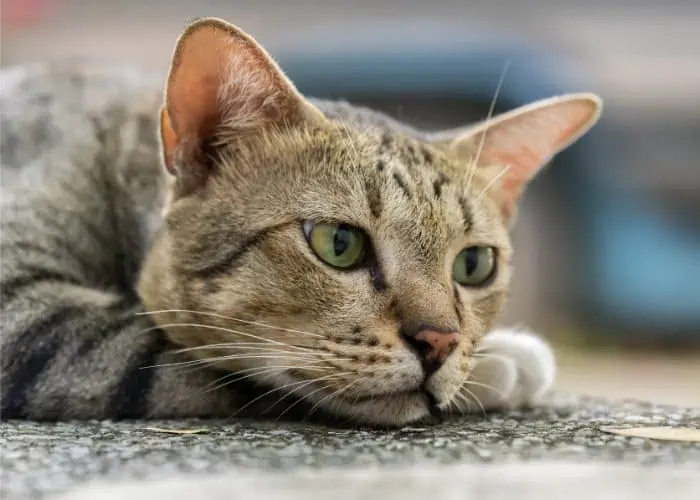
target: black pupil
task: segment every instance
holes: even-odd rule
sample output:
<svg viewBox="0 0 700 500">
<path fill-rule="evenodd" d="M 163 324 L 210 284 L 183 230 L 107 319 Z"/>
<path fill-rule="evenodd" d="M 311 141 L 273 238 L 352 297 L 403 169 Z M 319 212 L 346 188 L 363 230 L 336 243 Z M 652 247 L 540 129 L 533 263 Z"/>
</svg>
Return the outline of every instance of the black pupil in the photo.
<svg viewBox="0 0 700 500">
<path fill-rule="evenodd" d="M 350 245 L 352 236 L 351 232 L 344 228 L 340 227 L 335 233 L 333 239 L 333 247 L 335 255 L 339 256 L 346 252 Z"/>
<path fill-rule="evenodd" d="M 477 268 L 478 263 L 479 259 L 479 253 L 477 248 L 469 248 L 465 253 L 465 261 L 466 273 L 471 276 Z"/>
</svg>

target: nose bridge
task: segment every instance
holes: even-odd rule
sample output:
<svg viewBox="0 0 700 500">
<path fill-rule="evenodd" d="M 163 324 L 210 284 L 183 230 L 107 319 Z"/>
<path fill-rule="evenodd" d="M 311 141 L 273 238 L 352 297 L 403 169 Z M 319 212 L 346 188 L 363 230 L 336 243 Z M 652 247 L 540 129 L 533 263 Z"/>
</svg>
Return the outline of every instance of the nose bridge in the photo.
<svg viewBox="0 0 700 500">
<path fill-rule="evenodd" d="M 454 299 L 451 288 L 437 279 L 428 279 L 406 278 L 398 289 L 396 299 L 399 319 L 403 332 L 410 335 L 425 329 L 448 332 L 459 330 L 459 323 L 454 304 Z"/>
</svg>

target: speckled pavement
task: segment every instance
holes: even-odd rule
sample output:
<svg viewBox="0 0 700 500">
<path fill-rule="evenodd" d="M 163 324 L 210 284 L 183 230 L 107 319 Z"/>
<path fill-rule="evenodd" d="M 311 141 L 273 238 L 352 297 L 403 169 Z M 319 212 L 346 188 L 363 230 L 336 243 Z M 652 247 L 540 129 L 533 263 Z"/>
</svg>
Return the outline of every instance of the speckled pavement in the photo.
<svg viewBox="0 0 700 500">
<path fill-rule="evenodd" d="M 448 421 L 440 425 L 389 430 L 332 429 L 301 424 L 238 421 L 102 422 L 43 424 L 22 421 L 2 422 L 0 432 L 3 499 L 38 498 L 130 498 L 212 498 L 327 498 L 330 490 L 335 500 L 366 497 L 368 491 L 384 491 L 382 498 L 413 498 L 423 487 L 440 493 L 439 498 L 451 498 L 456 484 L 467 483 L 454 498 L 469 498 L 468 491 L 482 499 L 508 498 L 508 487 L 525 500 L 528 487 L 534 492 L 532 498 L 541 498 L 542 489 L 560 487 L 572 494 L 618 495 L 610 498 L 654 498 L 655 487 L 674 488 L 674 498 L 683 498 L 683 494 L 700 493 L 700 443 L 663 441 L 623 437 L 602 432 L 601 426 L 667 425 L 700 428 L 700 409 L 678 408 L 631 401 L 613 404 L 593 399 L 560 398 L 544 408 Z M 207 429 L 201 433 L 180 436 L 147 428 Z"/>
</svg>

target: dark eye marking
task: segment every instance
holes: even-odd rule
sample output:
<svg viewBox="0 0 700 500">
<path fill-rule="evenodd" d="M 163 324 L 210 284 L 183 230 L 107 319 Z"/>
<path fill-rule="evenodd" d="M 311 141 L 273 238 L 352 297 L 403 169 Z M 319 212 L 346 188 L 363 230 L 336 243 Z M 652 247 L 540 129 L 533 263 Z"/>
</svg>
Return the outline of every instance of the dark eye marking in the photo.
<svg viewBox="0 0 700 500">
<path fill-rule="evenodd" d="M 219 275 L 230 273 L 237 265 L 244 256 L 251 250 L 263 243 L 265 239 L 273 228 L 267 228 L 249 236 L 240 238 L 237 244 L 227 251 L 223 251 L 219 255 L 206 257 L 202 256 L 200 261 L 189 263 L 187 267 L 182 269 L 201 279 L 208 280 Z"/>
<path fill-rule="evenodd" d="M 442 189 L 443 185 L 447 184 L 451 181 L 448 176 L 442 172 L 440 172 L 437 177 L 433 182 L 433 190 L 436 198 L 440 198 L 442 193 Z"/>
<path fill-rule="evenodd" d="M 377 179 L 371 178 L 365 180 L 365 188 L 367 201 L 370 212 L 373 217 L 379 218 L 383 208 L 383 204 Z"/>
<path fill-rule="evenodd" d="M 378 263 L 376 263 L 369 268 L 369 272 L 372 284 L 372 285 L 377 292 L 382 292 L 384 291 L 389 287 L 385 280 L 380 267 Z"/>
<path fill-rule="evenodd" d="M 461 209 L 465 227 L 465 230 L 468 231 L 470 230 L 473 224 L 473 215 L 467 199 L 465 196 L 460 196 L 458 199 Z"/>
<path fill-rule="evenodd" d="M 412 194 L 408 186 L 403 178 L 398 172 L 394 172 L 392 177 L 398 186 L 402 191 L 406 197 L 410 199 L 412 198 Z"/>
</svg>

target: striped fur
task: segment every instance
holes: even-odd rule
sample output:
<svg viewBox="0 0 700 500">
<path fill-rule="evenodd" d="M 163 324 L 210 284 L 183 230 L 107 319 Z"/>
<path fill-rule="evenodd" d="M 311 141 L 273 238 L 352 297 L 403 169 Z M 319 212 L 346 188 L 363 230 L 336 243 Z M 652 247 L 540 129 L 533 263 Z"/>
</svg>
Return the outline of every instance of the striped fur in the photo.
<svg viewBox="0 0 700 500">
<path fill-rule="evenodd" d="M 1 417 L 48 420 L 248 416 L 334 419 L 374 425 L 398 425 L 442 414 L 529 404 L 551 384 L 554 364 L 549 347 L 528 333 L 489 332 L 502 307 L 509 286 L 511 251 L 508 232 L 520 194 L 531 177 L 555 154 L 585 132 L 598 119 L 599 101 L 588 94 L 564 96 L 536 103 L 470 128 L 434 135 L 421 133 L 378 113 L 339 102 L 309 100 L 300 95 L 265 51 L 239 29 L 215 18 L 193 22 L 177 43 L 163 105 L 158 80 L 130 69 L 98 68 L 83 64 L 7 69 L 0 74 L 2 124 L 1 355 Z M 311 249 L 303 228 L 320 222 L 349 224 L 364 231 L 369 242 L 366 261 L 356 269 L 339 270 L 323 263 Z M 476 285 L 458 283 L 453 266 L 465 248 L 491 247 L 494 271 Z M 447 338 L 452 342 L 436 366 L 425 349 Z"/>
<path fill-rule="evenodd" d="M 157 135 L 157 111 L 161 96 L 160 81 L 146 74 L 137 74 L 130 68 L 108 68 L 78 63 L 55 66 L 9 68 L 0 73 L 2 128 L 1 313 L 2 419 L 21 418 L 48 420 L 232 415 L 253 388 L 243 387 L 241 391 L 210 391 L 211 385 L 221 374 L 214 372 L 147 367 L 179 361 L 171 351 L 175 348 L 164 336 L 147 317 L 134 315 L 143 310 L 135 290 L 141 262 L 161 224 L 162 182 Z M 410 129 L 382 115 L 345 104 L 316 101 L 331 115 L 359 126 L 393 126 L 403 131 Z M 260 400 L 259 411 L 274 414 L 273 400 Z"/>
</svg>

